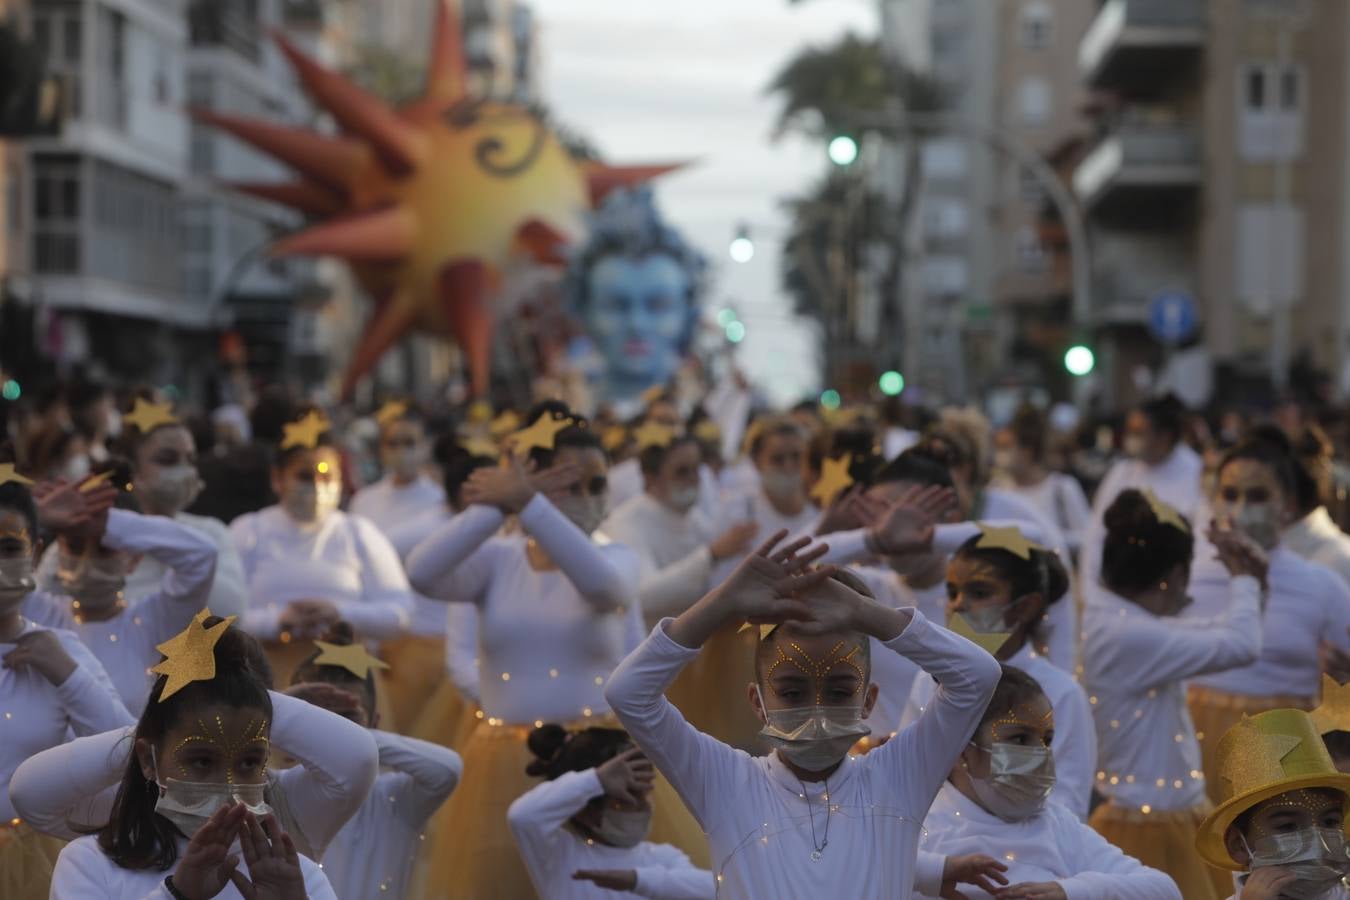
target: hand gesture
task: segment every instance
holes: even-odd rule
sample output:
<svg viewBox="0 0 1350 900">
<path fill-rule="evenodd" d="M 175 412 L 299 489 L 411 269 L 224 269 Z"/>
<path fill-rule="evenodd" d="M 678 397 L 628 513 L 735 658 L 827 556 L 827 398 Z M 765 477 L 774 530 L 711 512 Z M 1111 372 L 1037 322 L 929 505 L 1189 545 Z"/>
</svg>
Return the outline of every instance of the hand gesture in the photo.
<svg viewBox="0 0 1350 900">
<path fill-rule="evenodd" d="M 1007 880 L 1003 873 L 1007 871 L 1007 866 L 988 856 L 975 854 L 963 856 L 948 856 L 944 865 L 942 887 L 940 895 L 944 900 L 964 900 L 964 895 L 956 890 L 957 884 L 969 884 L 977 887 L 989 894 L 997 896 L 1001 885 L 1007 885 Z"/>
<path fill-rule="evenodd" d="M 295 638 L 312 640 L 320 638 L 342 619 L 335 605 L 329 601 L 320 599 L 292 600 L 283 611 L 279 620 L 280 629 Z"/>
<path fill-rule="evenodd" d="M 753 624 L 780 624 L 787 619 L 809 619 L 810 611 L 799 595 L 827 580 L 834 571 L 832 567 L 812 568 L 812 563 L 828 552 L 828 545 L 812 543 L 811 538 L 803 537 L 777 550 L 776 546 L 786 538 L 787 530 L 780 530 L 738 566 L 719 589 L 729 598 L 734 615 Z"/>
<path fill-rule="evenodd" d="M 283 691 L 286 695 L 303 701 L 354 721 L 365 712 L 360 697 L 355 693 L 325 682 L 303 682 L 292 686 Z"/>
<path fill-rule="evenodd" d="M 1256 578 L 1264 589 L 1267 585 L 1269 562 L 1268 557 L 1264 550 L 1250 538 L 1236 530 L 1221 529 L 1212 525 L 1206 535 L 1217 552 L 1220 561 L 1233 577 L 1248 575 Z"/>
<path fill-rule="evenodd" d="M 746 521 L 733 525 L 716 538 L 709 546 L 710 553 L 715 561 L 743 555 L 750 549 L 751 542 L 758 530 L 758 525 L 752 521 Z"/>
<path fill-rule="evenodd" d="M 118 489 L 105 483 L 83 491 L 78 484 L 61 481 L 55 482 L 48 481 L 38 484 L 32 492 L 37 506 L 40 524 L 48 530 L 69 535 L 100 539 L 106 526 L 107 514 L 118 497 Z"/>
<path fill-rule="evenodd" d="M 178 892 L 191 900 L 208 900 L 218 895 L 232 879 L 240 858 L 229 852 L 247 810 L 239 803 L 220 807 L 192 837 L 172 876 L 173 885 Z"/>
<path fill-rule="evenodd" d="M 1067 896 L 1061 885 L 1055 882 L 1046 882 L 1042 883 L 1026 883 L 1012 886 L 998 892 L 994 895 L 1001 900 L 1067 900 Z M 1247 900 L 1247 893 L 1244 887 L 1243 894 L 1243 900 Z"/>
<path fill-rule="evenodd" d="M 898 556 L 925 552 L 930 548 L 935 526 L 940 518 L 955 502 L 955 495 L 950 489 L 934 486 L 915 486 L 905 491 L 887 510 L 883 518 L 875 523 L 869 531 L 870 543 L 877 552 L 889 556 Z"/>
<path fill-rule="evenodd" d="M 54 632 L 45 630 L 29 632 L 20 636 L 16 641 L 16 647 L 4 656 L 0 661 L 4 668 L 19 671 L 30 668 L 42 675 L 53 686 L 61 686 L 77 668 L 77 664 L 66 650 Z"/>
<path fill-rule="evenodd" d="M 465 503 L 498 507 L 506 515 L 518 514 L 537 493 L 553 494 L 571 487 L 579 476 L 575 465 L 556 466 L 541 472 L 531 472 L 521 460 L 507 457 L 499 467 L 480 468 L 471 474 L 463 489 Z"/>
<path fill-rule="evenodd" d="M 1242 900 L 1278 900 L 1282 895 L 1283 890 L 1292 886 L 1298 880 L 1293 872 L 1283 866 L 1270 866 L 1255 869 L 1244 884 L 1241 893 Z"/>
<path fill-rule="evenodd" d="M 597 777 L 608 798 L 630 805 L 637 805 L 653 789 L 655 776 L 653 765 L 638 748 L 633 748 L 608 760 L 596 769 Z"/>
<path fill-rule="evenodd" d="M 1342 650 L 1330 641 L 1323 639 L 1320 644 L 1318 653 L 1321 670 L 1341 684 L 1350 683 L 1350 654 Z M 1350 628 L 1346 631 L 1350 635 Z"/>
<path fill-rule="evenodd" d="M 246 812 L 239 830 L 240 845 L 250 874 L 246 877 L 236 870 L 231 872 L 230 879 L 245 900 L 307 900 L 308 896 L 298 854 L 292 840 L 277 824 L 274 816 L 268 815 L 261 822 L 250 813 Z"/>
<path fill-rule="evenodd" d="M 613 891 L 624 892 L 633 892 L 637 886 L 637 871 L 631 870 L 579 870 L 572 875 L 573 881 L 589 881 L 601 888 Z"/>
</svg>

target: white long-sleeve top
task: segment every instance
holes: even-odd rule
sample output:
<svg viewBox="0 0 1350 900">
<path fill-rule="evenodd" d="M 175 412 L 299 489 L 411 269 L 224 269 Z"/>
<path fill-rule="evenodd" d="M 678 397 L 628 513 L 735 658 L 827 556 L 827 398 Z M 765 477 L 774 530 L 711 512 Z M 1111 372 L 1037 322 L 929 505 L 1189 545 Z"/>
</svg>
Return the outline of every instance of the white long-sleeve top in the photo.
<svg viewBox="0 0 1350 900">
<path fill-rule="evenodd" d="M 901 714 L 908 700 L 914 681 L 921 671 L 917 664 L 905 657 L 887 650 L 881 642 L 871 637 L 871 681 L 879 686 L 878 696 L 867 723 L 872 729 L 872 736 L 877 739 L 897 733 L 902 725 Z M 915 590 L 891 569 L 855 566 L 851 570 L 866 583 L 879 603 L 894 609 L 915 608 L 931 622 L 942 622 L 943 602 L 945 598 L 945 583 L 941 582 L 931 587 Z"/>
<path fill-rule="evenodd" d="M 1090 592 L 1085 612 L 1084 683 L 1093 711 L 1099 742 L 1098 790 L 1119 806 L 1160 811 L 1191 809 L 1204 801 L 1206 792 L 1200 750 L 1185 698 L 1184 681 L 1204 674 L 1250 664 L 1261 653 L 1262 633 L 1259 583 L 1246 575 L 1229 581 L 1230 606 L 1217 618 L 1159 617 L 1099 586 Z"/>
<path fill-rule="evenodd" d="M 1167 874 L 1145 866 L 1120 850 L 1058 803 L 1050 802 L 1041 813 L 1021 822 L 1005 822 L 983 809 L 948 783 L 940 790 L 925 822 L 926 836 L 922 849 L 939 854 L 934 858 L 924 854 L 916 889 L 925 897 L 937 898 L 941 887 L 942 864 L 947 856 L 986 854 L 1009 866 L 1006 875 L 1010 884 L 1056 882 L 1069 900 L 1182 900 L 1178 887 Z M 972 900 L 992 896 L 977 887 L 962 884 L 958 890 Z"/>
<path fill-rule="evenodd" d="M 673 846 L 644 841 L 631 848 L 615 847 L 585 838 L 567 826 L 568 821 L 591 801 L 605 794 L 595 769 L 567 773 L 554 780 L 540 784 L 513 802 L 508 811 L 508 822 L 541 900 L 589 900 L 626 895 L 599 887 L 592 882 L 572 880 L 572 875 L 579 870 L 636 870 L 638 883 L 631 895 L 662 900 L 710 900 L 717 895 L 713 873 L 695 867 L 685 854 Z"/>
<path fill-rule="evenodd" d="M 460 757 L 453 751 L 439 745 L 381 731 L 371 732 L 379 751 L 380 774 L 361 808 L 342 828 L 329 846 L 322 865 L 337 895 L 345 900 L 382 897 L 405 898 L 413 865 L 421 846 L 421 836 L 426 824 L 458 785 L 463 767 Z"/>
<path fill-rule="evenodd" d="M 217 553 L 216 566 L 207 601 L 208 608 L 215 614 L 225 616 L 242 614 L 246 604 L 247 585 L 241 562 L 230 538 L 228 527 L 218 519 L 180 512 L 171 519 L 204 535 L 215 544 Z M 169 568 L 152 554 L 142 557 L 127 575 L 124 595 L 131 603 L 159 593 Z M 43 555 L 36 576 L 38 587 L 52 594 L 62 593 L 55 575 L 60 562 L 57 548 L 53 545 Z"/>
<path fill-rule="evenodd" d="M 380 639 L 393 638 L 405 632 L 412 609 L 412 595 L 397 553 L 376 527 L 367 520 L 336 510 L 316 525 L 298 525 L 277 505 L 236 518 L 229 528 L 249 580 L 249 607 L 242 621 L 246 630 L 261 639 L 274 639 L 280 634 L 280 618 L 289 602 L 310 599 L 327 600 L 335 605 L 342 619 L 351 623 L 361 638 Z"/>
<path fill-rule="evenodd" d="M 367 730 L 346 719 L 298 699 L 272 692 L 273 719 L 270 739 L 274 748 L 296 759 L 300 764 L 282 771 L 269 771 L 269 801 L 277 810 L 279 819 L 304 853 L 318 860 L 344 823 L 361 807 L 378 773 L 377 746 Z M 99 826 L 107 821 L 132 749 L 133 728 L 119 728 L 88 737 L 83 737 L 29 757 L 13 774 L 9 795 L 18 814 L 37 831 L 73 841 L 78 835 L 71 825 Z"/>
<path fill-rule="evenodd" d="M 173 900 L 164 884 L 165 880 L 173 872 L 154 869 L 131 870 L 119 867 L 107 857 L 99 846 L 97 836 L 91 835 L 79 839 L 66 846 L 59 855 L 52 877 L 50 900 L 86 900 L 97 897 L 101 900 Z M 311 900 L 338 900 L 321 868 L 302 854 L 300 861 L 307 897 Z M 242 896 L 232 883 L 227 883 L 224 889 L 216 895 L 217 900 L 242 900 Z M 179 860 L 189 844 L 185 838 L 179 841 Z M 248 864 L 241 859 L 238 871 L 248 874 Z"/>
<path fill-rule="evenodd" d="M 1260 657 L 1248 664 L 1211 671 L 1195 679 L 1196 683 L 1227 693 L 1259 697 L 1287 695 L 1313 699 L 1321 695 L 1321 675 L 1317 654 L 1320 641 L 1327 640 L 1343 649 L 1350 649 L 1350 588 L 1331 570 L 1278 547 L 1269 554 L 1268 595 L 1263 616 Z M 1221 614 L 1229 599 L 1228 574 L 1207 544 L 1198 543 L 1189 586 L 1194 602 L 1183 614 L 1185 618 L 1204 619 Z"/>
<path fill-rule="evenodd" d="M 349 514 L 365 518 L 377 527 L 389 540 L 401 560 L 405 559 L 418 542 L 451 516 L 443 487 L 425 475 L 420 475 L 406 486 L 396 485 L 390 475 L 360 490 L 353 497 L 348 508 Z M 408 629 L 411 634 L 439 637 L 446 633 L 448 609 L 443 604 L 414 593 Z"/>
<path fill-rule="evenodd" d="M 903 632 L 884 646 L 913 660 L 942 683 L 936 699 L 916 724 L 862 758 L 847 757 L 825 782 L 803 783 L 774 754 L 757 758 L 732 748 L 690 726 L 663 693 L 699 651 L 675 643 L 662 622 L 614 674 L 605 692 L 614 710 L 637 744 L 670 782 L 707 833 L 722 898 L 844 896 L 861 900 L 910 897 L 920 827 L 934 796 L 975 729 L 1000 676 L 1000 667 L 986 652 L 915 614 Z M 811 858 L 828 823 L 827 845 L 816 861 Z"/>
<path fill-rule="evenodd" d="M 1326 566 L 1338 574 L 1346 583 L 1350 585 L 1350 536 L 1340 529 L 1325 507 L 1320 507 L 1285 529 L 1281 537 L 1281 546 L 1309 561 Z"/>
<path fill-rule="evenodd" d="M 788 534 L 785 543 L 800 537 L 814 534 L 822 517 L 822 511 L 811 502 L 806 502 L 801 511 L 794 515 L 785 515 L 776 509 L 757 483 L 751 490 L 725 494 L 720 520 L 714 527 L 719 533 L 737 524 L 753 521 L 758 527 L 757 535 L 763 540 L 781 530 L 786 530 Z M 711 580 L 712 585 L 719 584 L 727 578 L 739 563 L 738 559 L 730 558 L 714 565 Z"/>
<path fill-rule="evenodd" d="M 624 542 L 637 556 L 641 567 L 640 592 L 642 609 L 649 626 L 667 616 L 678 616 L 708 591 L 714 559 L 708 545 L 716 538 L 713 525 L 696 509 L 684 514 L 672 510 L 649 494 L 640 493 L 616 509 L 601 526 L 601 531 Z"/>
<path fill-rule="evenodd" d="M 416 588 L 432 598 L 475 603 L 479 612 L 479 700 L 487 718 L 510 724 L 575 720 L 608 711 L 601 688 L 625 654 L 641 640 L 642 618 L 638 600 L 639 566 L 635 553 L 620 543 L 597 544 L 541 495 L 536 495 L 518 516 L 524 533 L 499 535 L 503 514 L 493 507 L 472 505 L 426 539 L 408 558 L 408 572 Z M 538 572 L 529 563 L 526 537 L 533 538 L 558 568 Z"/>
<path fill-rule="evenodd" d="M 196 614 L 206 607 L 218 558 L 215 544 L 201 532 L 166 517 L 148 516 L 117 509 L 110 510 L 102 543 L 105 547 L 130 554 L 143 554 L 155 560 L 165 571 L 158 590 L 137 600 L 129 600 L 121 611 L 106 621 L 88 621 L 76 616 L 70 598 L 35 591 L 26 598 L 21 608 L 23 615 L 41 625 L 69 630 L 77 634 L 99 659 L 130 713 L 138 717 L 144 707 L 154 680 L 148 670 L 162 659 L 156 647 L 184 630 Z"/>
<path fill-rule="evenodd" d="M 1091 523 L 1091 510 L 1086 495 L 1077 479 L 1061 472 L 1052 472 L 1035 485 L 1020 485 L 1011 482 L 1001 485 L 1002 489 L 1032 506 L 1043 518 L 1056 526 L 1071 550 L 1078 550 L 1082 540 Z"/>
<path fill-rule="evenodd" d="M 1055 732 L 1051 748 L 1055 760 L 1056 780 L 1051 798 L 1082 820 L 1087 819 L 1098 758 L 1098 744 L 1091 707 L 1084 689 L 1066 672 L 1025 645 L 1007 661 L 1007 665 L 1020 669 L 1033 677 L 1040 685 L 1051 705 L 1054 714 Z M 903 726 L 916 720 L 932 699 L 936 686 L 931 678 L 917 678 L 900 721 Z"/>
<path fill-rule="evenodd" d="M 30 667 L 19 669 L 0 668 L 0 822 L 7 823 L 17 815 L 7 789 L 16 770 L 27 758 L 65 742 L 70 731 L 79 736 L 132 725 L 135 721 L 125 707 L 99 661 L 74 633 L 65 630 L 40 628 L 26 621 L 20 635 L 51 629 L 77 666 L 60 686 L 54 686 L 42 675 Z M 0 658 L 14 650 L 17 642 L 0 642 Z"/>
</svg>

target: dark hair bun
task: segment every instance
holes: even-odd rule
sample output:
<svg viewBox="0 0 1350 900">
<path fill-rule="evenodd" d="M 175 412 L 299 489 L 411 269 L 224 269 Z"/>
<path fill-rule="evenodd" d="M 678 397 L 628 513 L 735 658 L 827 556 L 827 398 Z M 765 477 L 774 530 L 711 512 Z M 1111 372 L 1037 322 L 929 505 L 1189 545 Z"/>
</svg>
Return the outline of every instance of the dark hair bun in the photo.
<svg viewBox="0 0 1350 900">
<path fill-rule="evenodd" d="M 583 771 L 600 766 L 633 742 L 626 732 L 620 729 L 596 727 L 586 728 L 570 733 L 559 724 L 546 724 L 532 730 L 527 739 L 527 747 L 536 758 L 526 766 L 527 775 L 552 780 L 568 772 Z"/>
<path fill-rule="evenodd" d="M 552 777 L 553 765 L 558 754 L 567 742 L 568 733 L 562 726 L 555 724 L 546 724 L 534 729 L 527 738 L 527 747 L 537 759 L 527 764 L 526 773 L 536 777 L 545 776 Z"/>
<path fill-rule="evenodd" d="M 325 642 L 341 646 L 349 646 L 355 642 L 355 634 L 353 626 L 345 620 L 340 620 L 333 624 L 321 639 Z"/>
<path fill-rule="evenodd" d="M 1145 495 L 1136 489 L 1126 489 L 1115 499 L 1105 512 L 1104 523 L 1107 533 L 1103 548 L 1101 576 L 1107 587 L 1113 590 L 1133 593 L 1156 584 L 1178 565 L 1189 566 L 1194 552 L 1194 540 L 1191 532 L 1160 521 Z"/>
</svg>

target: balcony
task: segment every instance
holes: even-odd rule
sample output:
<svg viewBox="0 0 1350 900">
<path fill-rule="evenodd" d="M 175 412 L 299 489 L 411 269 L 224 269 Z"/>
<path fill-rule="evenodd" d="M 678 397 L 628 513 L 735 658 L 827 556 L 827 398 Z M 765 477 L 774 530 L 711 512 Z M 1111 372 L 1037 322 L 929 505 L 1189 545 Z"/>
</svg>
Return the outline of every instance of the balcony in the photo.
<svg viewBox="0 0 1350 900">
<path fill-rule="evenodd" d="M 1084 37 L 1079 47 L 1079 64 L 1089 87 L 1129 94 L 1154 92 L 1196 62 L 1204 48 L 1206 37 L 1205 3 L 1201 0 L 1106 0 Z"/>
<path fill-rule="evenodd" d="M 1194 131 L 1184 126 L 1126 124 L 1109 134 L 1079 165 L 1073 176 L 1073 186 L 1078 199 L 1094 218 L 1136 227 L 1159 224 L 1158 219 L 1174 222 L 1195 198 L 1202 183 L 1203 171 L 1199 141 Z"/>
</svg>

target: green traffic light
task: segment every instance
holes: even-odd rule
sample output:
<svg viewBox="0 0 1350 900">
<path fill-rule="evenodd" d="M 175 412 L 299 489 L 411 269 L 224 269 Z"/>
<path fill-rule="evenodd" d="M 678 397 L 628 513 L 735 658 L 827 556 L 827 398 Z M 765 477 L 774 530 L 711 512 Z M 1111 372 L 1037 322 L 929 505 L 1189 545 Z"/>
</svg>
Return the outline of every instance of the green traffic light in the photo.
<svg viewBox="0 0 1350 900">
<path fill-rule="evenodd" d="M 1078 377 L 1086 376 L 1092 372 L 1095 366 L 1095 355 L 1089 347 L 1080 344 L 1070 347 L 1066 352 L 1064 358 L 1064 366 L 1069 373 Z"/>
<path fill-rule="evenodd" d="M 831 410 L 838 409 L 842 401 L 839 392 L 833 389 L 827 389 L 820 395 L 820 404 L 824 407 Z"/>
<path fill-rule="evenodd" d="M 900 372 L 893 370 L 882 373 L 879 379 L 879 386 L 882 393 L 887 396 L 897 396 L 904 390 L 905 384 L 903 376 Z"/>
<path fill-rule="evenodd" d="M 21 396 L 21 386 L 16 380 L 10 379 L 4 381 L 0 388 L 0 398 L 9 401 L 17 401 Z"/>
<path fill-rule="evenodd" d="M 859 147 L 857 142 L 854 138 L 847 135 L 840 135 L 833 138 L 828 145 L 827 150 L 828 156 L 832 163 L 838 166 L 845 167 L 851 165 L 859 156 Z"/>
<path fill-rule="evenodd" d="M 746 329 L 743 323 L 739 321 L 732 321 L 725 326 L 725 335 L 728 341 L 734 344 L 738 344 L 743 341 L 746 335 Z"/>
</svg>

